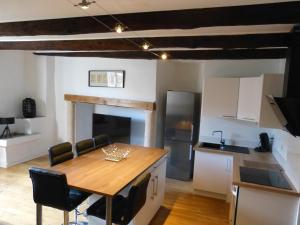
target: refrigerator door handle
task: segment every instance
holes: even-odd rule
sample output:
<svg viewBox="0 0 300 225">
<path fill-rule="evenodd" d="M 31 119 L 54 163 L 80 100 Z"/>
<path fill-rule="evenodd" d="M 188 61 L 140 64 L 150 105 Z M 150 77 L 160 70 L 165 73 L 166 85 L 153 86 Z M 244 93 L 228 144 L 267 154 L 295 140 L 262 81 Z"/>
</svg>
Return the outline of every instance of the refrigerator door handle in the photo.
<svg viewBox="0 0 300 225">
<path fill-rule="evenodd" d="M 191 139 L 189 140 L 193 141 L 194 129 L 194 125 L 192 123 L 191 128 Z"/>
<path fill-rule="evenodd" d="M 193 147 L 194 146 L 190 145 L 189 154 L 189 159 L 191 162 L 192 159 Z"/>
</svg>

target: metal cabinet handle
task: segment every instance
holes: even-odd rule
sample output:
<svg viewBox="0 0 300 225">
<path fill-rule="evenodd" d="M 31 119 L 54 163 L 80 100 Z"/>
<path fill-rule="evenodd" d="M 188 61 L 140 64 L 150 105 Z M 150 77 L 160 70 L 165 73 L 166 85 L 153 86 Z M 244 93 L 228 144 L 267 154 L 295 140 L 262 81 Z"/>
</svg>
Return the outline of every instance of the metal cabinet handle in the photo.
<svg viewBox="0 0 300 225">
<path fill-rule="evenodd" d="M 191 145 L 190 144 L 189 153 L 189 159 L 191 162 L 192 158 L 193 150 L 193 146 Z"/>
<path fill-rule="evenodd" d="M 154 178 L 151 180 L 152 184 L 152 194 L 151 199 L 154 199 L 155 193 L 155 179 Z"/>
<path fill-rule="evenodd" d="M 254 121 L 256 120 L 252 118 L 243 117 L 245 118 L 242 118 L 243 120 Z"/>
<path fill-rule="evenodd" d="M 229 159 L 227 159 L 227 163 L 226 170 L 227 172 L 231 172 L 231 160 Z"/>
<path fill-rule="evenodd" d="M 158 194 L 158 176 L 155 176 L 156 181 L 156 185 L 154 195 L 157 196 Z"/>
<path fill-rule="evenodd" d="M 222 115 L 222 117 L 227 118 L 237 118 L 234 116 L 226 115 Z"/>
</svg>

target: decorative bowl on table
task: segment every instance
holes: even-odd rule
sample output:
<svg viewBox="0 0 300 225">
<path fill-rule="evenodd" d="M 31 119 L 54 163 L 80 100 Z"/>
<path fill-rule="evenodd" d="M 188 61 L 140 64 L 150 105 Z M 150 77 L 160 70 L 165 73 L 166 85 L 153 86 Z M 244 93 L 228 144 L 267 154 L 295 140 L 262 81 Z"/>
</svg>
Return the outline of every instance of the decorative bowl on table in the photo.
<svg viewBox="0 0 300 225">
<path fill-rule="evenodd" d="M 102 150 L 105 155 L 105 160 L 117 162 L 122 160 L 126 158 L 127 158 L 128 154 L 130 153 L 130 149 L 126 147 L 120 147 L 114 144 L 112 144 L 102 148 Z"/>
</svg>

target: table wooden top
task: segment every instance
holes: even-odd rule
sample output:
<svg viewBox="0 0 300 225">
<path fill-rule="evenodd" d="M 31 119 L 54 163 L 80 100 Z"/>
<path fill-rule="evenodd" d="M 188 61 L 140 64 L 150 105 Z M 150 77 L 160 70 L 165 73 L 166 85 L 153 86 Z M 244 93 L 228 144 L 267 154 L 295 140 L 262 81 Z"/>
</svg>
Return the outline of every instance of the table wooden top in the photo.
<svg viewBox="0 0 300 225">
<path fill-rule="evenodd" d="M 163 149 L 153 148 L 122 144 L 116 144 L 120 147 L 130 148 L 130 152 L 127 158 L 119 162 L 114 162 L 105 160 L 105 154 L 99 149 L 89 153 L 57 165 L 51 168 L 51 170 L 58 171 L 66 174 L 68 183 L 70 187 L 92 193 L 109 196 L 114 196 L 154 164 L 167 154 L 167 151 Z"/>
</svg>

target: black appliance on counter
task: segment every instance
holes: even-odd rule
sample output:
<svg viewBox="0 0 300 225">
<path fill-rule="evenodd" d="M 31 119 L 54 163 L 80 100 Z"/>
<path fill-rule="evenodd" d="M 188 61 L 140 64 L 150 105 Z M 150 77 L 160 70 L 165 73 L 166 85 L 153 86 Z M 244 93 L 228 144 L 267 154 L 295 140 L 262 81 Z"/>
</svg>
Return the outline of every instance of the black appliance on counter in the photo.
<svg viewBox="0 0 300 225">
<path fill-rule="evenodd" d="M 193 146 L 197 143 L 199 132 L 200 104 L 200 94 L 188 92 L 168 91 L 167 94 L 165 123 L 164 144 L 164 148 L 169 151 L 167 159 L 167 169 L 166 174 L 168 178 L 171 178 L 184 181 L 191 180 L 193 175 L 194 155 Z"/>
<path fill-rule="evenodd" d="M 271 151 L 271 147 L 268 134 L 266 133 L 262 133 L 259 135 L 260 139 L 260 144 L 262 145 L 256 148 L 255 147 L 255 151 L 260 152 L 269 152 Z"/>
</svg>

